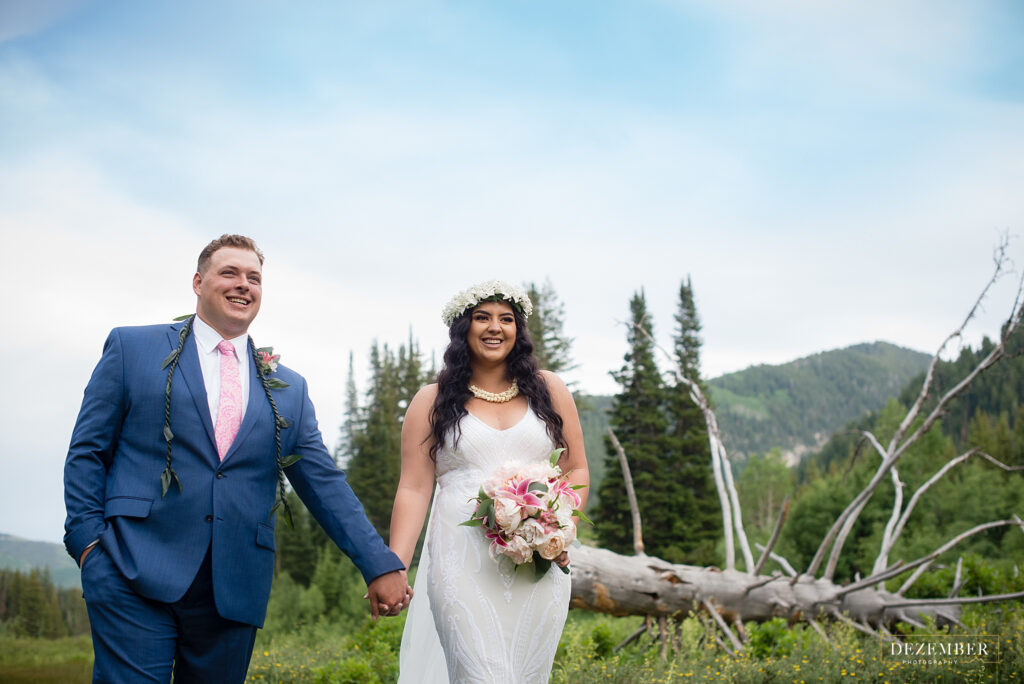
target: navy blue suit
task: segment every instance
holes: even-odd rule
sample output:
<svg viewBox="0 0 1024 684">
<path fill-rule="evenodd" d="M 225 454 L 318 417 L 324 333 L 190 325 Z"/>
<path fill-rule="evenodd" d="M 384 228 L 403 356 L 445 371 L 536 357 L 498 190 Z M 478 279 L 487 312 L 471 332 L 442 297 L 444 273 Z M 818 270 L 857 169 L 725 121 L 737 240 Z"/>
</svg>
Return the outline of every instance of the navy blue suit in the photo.
<svg viewBox="0 0 1024 684">
<path fill-rule="evenodd" d="M 173 381 L 170 424 L 173 431 L 173 465 L 184 491 L 174 485 L 161 497 L 161 473 L 165 468 L 166 446 L 163 435 L 167 370 L 160 367 L 164 358 L 178 346 L 180 324 L 117 328 L 109 334 L 100 360 L 87 387 L 65 465 L 66 548 L 77 561 L 88 544 L 99 538 L 102 551 L 135 594 L 160 603 L 173 603 L 185 597 L 205 560 L 212 575 L 212 592 L 217 614 L 226 619 L 259 627 L 264 623 L 274 567 L 275 521 L 269 514 L 275 500 L 277 479 L 273 413 L 253 363 L 249 361 L 249 399 L 239 431 L 223 461 L 219 460 L 194 335 L 187 338 Z M 281 365 L 274 375 L 290 386 L 271 391 L 280 413 L 290 424 L 281 431 L 282 455 L 299 454 L 303 457 L 285 471 L 291 485 L 333 541 L 353 560 L 366 581 L 404 567 L 371 526 L 360 504 L 323 444 L 303 377 Z M 83 575 L 93 562 L 94 549 L 84 563 Z"/>
</svg>

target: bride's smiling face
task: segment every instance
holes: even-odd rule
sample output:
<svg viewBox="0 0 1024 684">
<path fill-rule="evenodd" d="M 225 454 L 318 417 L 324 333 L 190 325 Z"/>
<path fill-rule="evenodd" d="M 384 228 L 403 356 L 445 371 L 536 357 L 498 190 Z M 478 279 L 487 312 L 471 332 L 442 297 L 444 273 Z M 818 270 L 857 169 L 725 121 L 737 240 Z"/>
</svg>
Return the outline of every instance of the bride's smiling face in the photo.
<svg viewBox="0 0 1024 684">
<path fill-rule="evenodd" d="M 471 359 L 479 361 L 500 362 L 505 360 L 514 347 L 516 339 L 516 323 L 512 307 L 507 301 L 499 302 L 484 302 L 473 309 L 467 338 Z"/>
</svg>

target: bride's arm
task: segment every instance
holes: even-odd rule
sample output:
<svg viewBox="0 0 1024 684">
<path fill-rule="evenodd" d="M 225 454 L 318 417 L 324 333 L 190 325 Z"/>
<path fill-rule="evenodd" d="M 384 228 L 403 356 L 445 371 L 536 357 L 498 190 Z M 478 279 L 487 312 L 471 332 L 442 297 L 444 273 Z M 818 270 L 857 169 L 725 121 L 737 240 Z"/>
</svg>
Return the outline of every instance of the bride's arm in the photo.
<svg viewBox="0 0 1024 684">
<path fill-rule="evenodd" d="M 390 548 L 408 568 L 426 515 L 434 485 L 434 464 L 429 455 L 429 448 L 433 440 L 430 430 L 429 415 L 437 390 L 436 385 L 428 385 L 420 390 L 411 401 L 403 422 L 401 445 L 401 473 L 392 511 L 390 531 Z"/>
<path fill-rule="evenodd" d="M 559 377 L 549 371 L 540 371 L 545 380 L 551 397 L 553 408 L 563 420 L 563 437 L 567 448 L 558 462 L 563 472 L 568 473 L 568 479 L 574 485 L 587 485 L 587 487 L 576 491 L 582 498 L 581 510 L 585 507 L 589 492 L 590 478 L 584 446 L 583 435 L 575 403 L 571 393 Z"/>
</svg>

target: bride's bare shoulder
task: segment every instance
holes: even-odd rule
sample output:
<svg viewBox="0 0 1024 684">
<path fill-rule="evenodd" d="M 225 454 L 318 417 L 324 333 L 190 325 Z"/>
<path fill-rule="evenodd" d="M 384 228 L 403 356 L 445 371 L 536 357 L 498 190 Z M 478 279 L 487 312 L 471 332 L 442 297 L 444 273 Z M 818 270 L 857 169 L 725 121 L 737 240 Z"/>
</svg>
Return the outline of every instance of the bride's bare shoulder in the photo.
<svg viewBox="0 0 1024 684">
<path fill-rule="evenodd" d="M 437 384 L 433 383 L 423 387 L 415 394 L 406 411 L 406 421 L 412 420 L 417 421 L 427 421 L 431 409 L 437 394 Z"/>
</svg>

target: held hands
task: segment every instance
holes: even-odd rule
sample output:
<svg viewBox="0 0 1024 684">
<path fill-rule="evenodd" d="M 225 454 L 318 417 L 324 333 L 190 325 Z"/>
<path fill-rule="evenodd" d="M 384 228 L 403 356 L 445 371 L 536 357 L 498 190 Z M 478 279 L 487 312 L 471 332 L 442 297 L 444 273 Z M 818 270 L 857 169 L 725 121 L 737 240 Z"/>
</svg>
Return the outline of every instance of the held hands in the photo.
<svg viewBox="0 0 1024 684">
<path fill-rule="evenodd" d="M 363 597 L 369 600 L 372 619 L 375 620 L 381 615 L 392 617 L 396 616 L 409 605 L 413 592 L 407 581 L 407 574 L 405 570 L 399 570 L 384 574 L 371 581 L 367 587 L 367 594 Z"/>
</svg>

